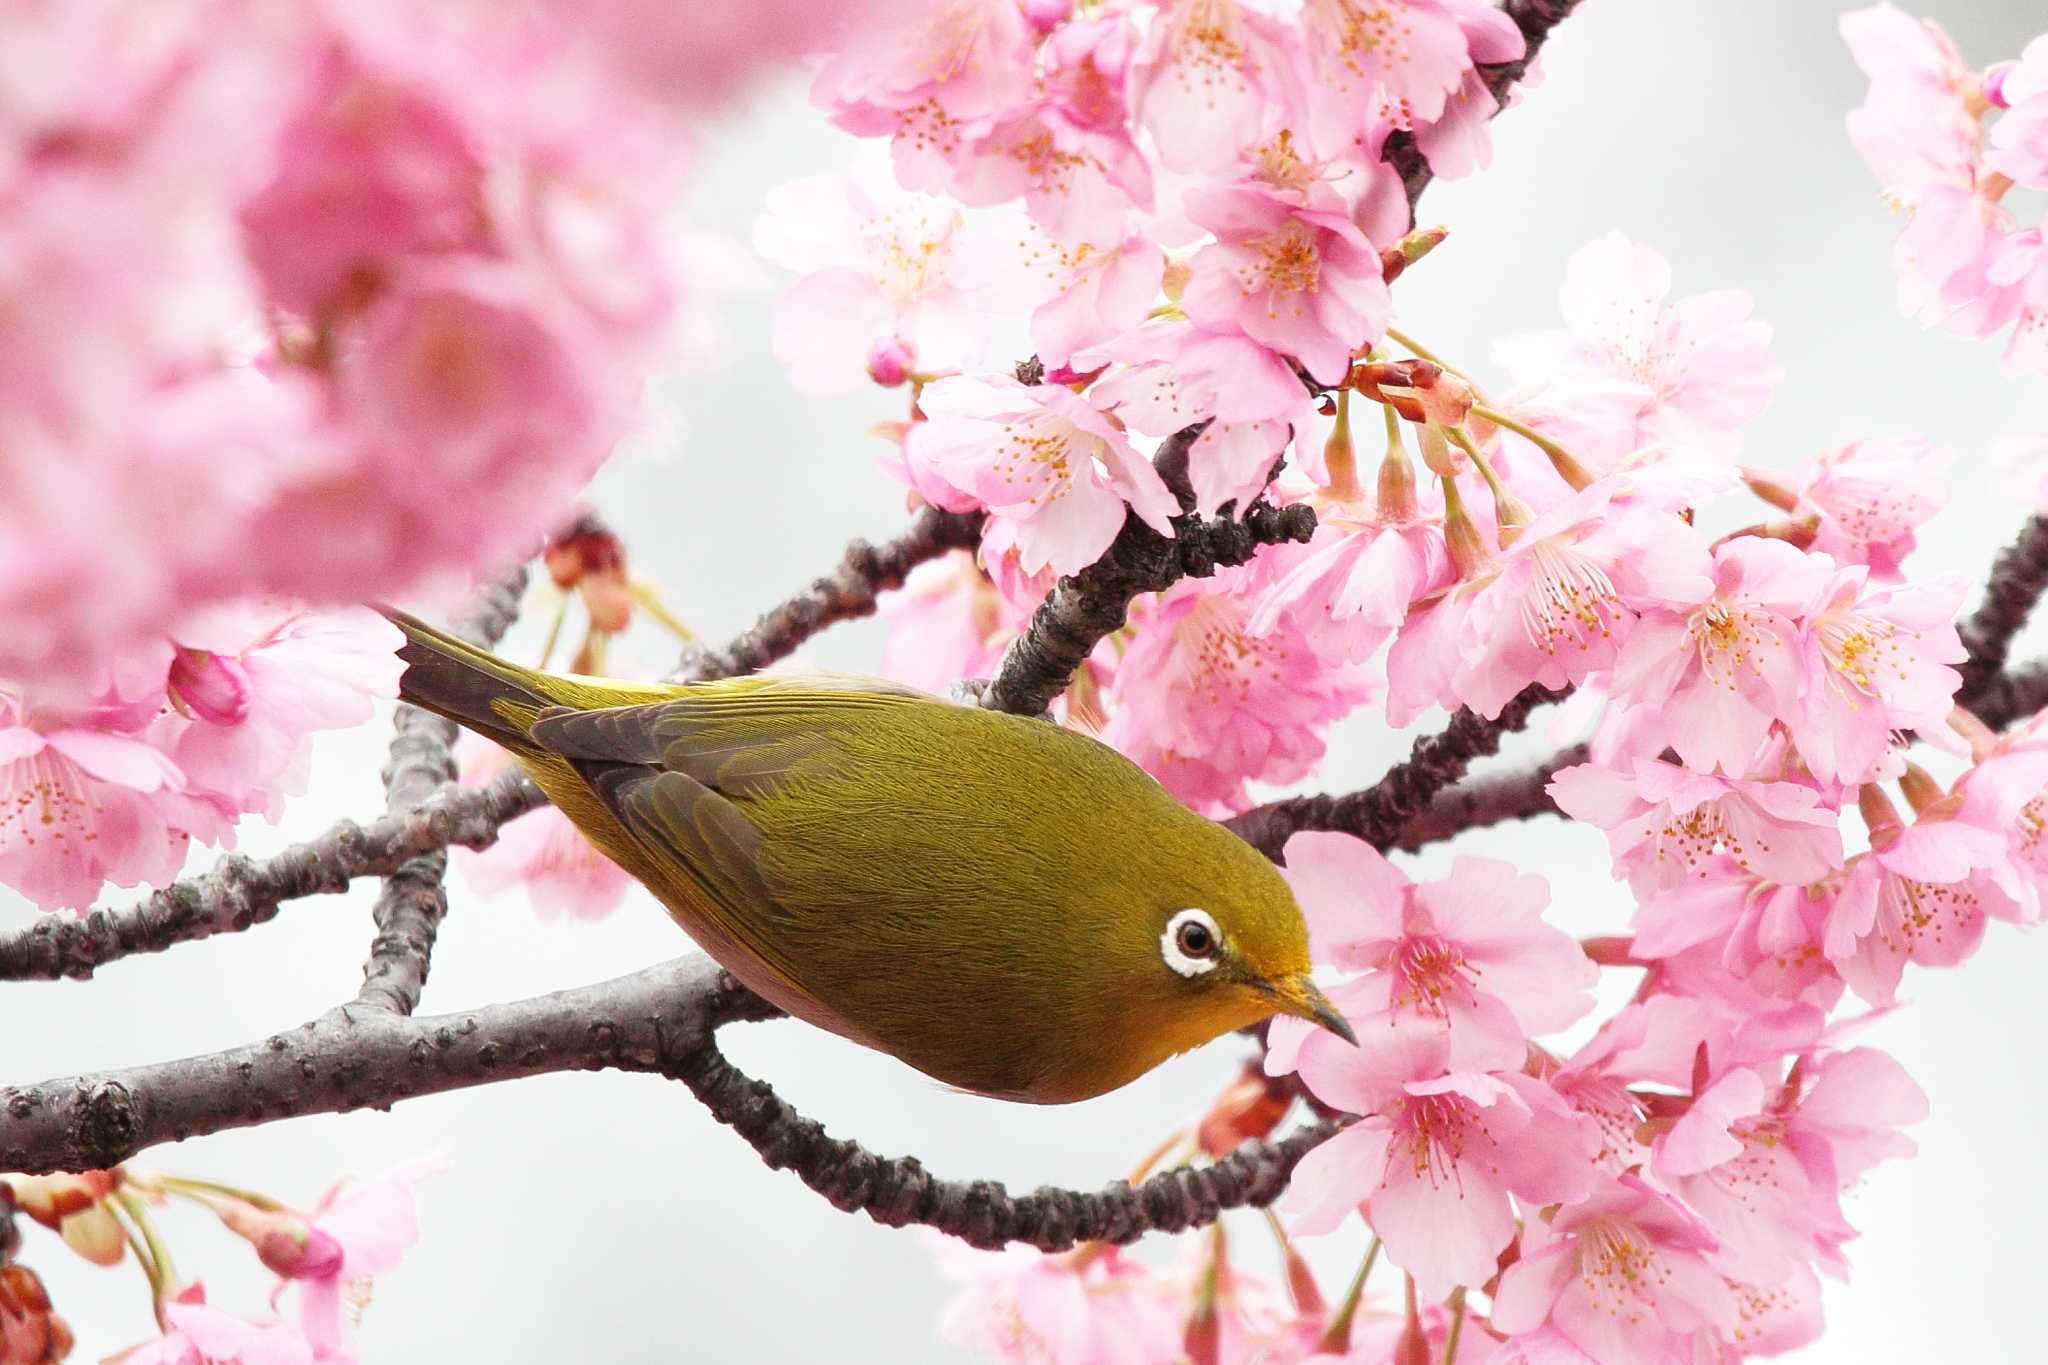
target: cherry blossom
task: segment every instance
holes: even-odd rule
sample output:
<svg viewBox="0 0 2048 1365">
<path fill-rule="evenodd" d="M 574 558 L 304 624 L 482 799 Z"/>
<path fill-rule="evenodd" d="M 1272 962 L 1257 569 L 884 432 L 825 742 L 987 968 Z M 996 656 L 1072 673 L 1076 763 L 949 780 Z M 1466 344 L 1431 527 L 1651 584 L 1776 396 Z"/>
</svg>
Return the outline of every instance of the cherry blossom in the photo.
<svg viewBox="0 0 2048 1365">
<path fill-rule="evenodd" d="M 1015 1244 L 1000 1252 L 973 1252 L 955 1241 L 931 1237 L 943 1272 L 962 1286 L 941 1314 L 940 1332 L 953 1346 L 988 1352 L 1002 1359 L 1061 1365 L 1167 1365 L 1182 1358 L 1182 1305 L 1166 1279 L 1107 1244 L 1055 1257 Z"/>
<path fill-rule="evenodd" d="M 1347 1070 L 1341 1058 L 1303 1072 L 1312 1090 L 1329 1104 L 1368 1115 L 1304 1157 L 1285 1205 L 1304 1234 L 1331 1231 L 1354 1207 L 1361 1207 L 1395 1263 L 1414 1276 L 1423 1295 L 1438 1299 L 1458 1284 L 1481 1285 L 1493 1276 L 1497 1255 L 1515 1235 L 1512 1195 L 1532 1207 L 1583 1198 L 1594 1183 L 1597 1142 L 1592 1127 L 1539 1082 L 1511 1073 L 1445 1072 L 1446 1039 L 1412 1038 L 1364 1039 L 1364 1054 L 1389 1053 L 1370 1066 Z"/>
<path fill-rule="evenodd" d="M 1857 441 L 1810 461 L 1796 476 L 1797 511 L 1816 518 L 1812 548 L 1844 564 L 1866 564 L 1877 581 L 1898 581 L 1902 562 L 1915 546 L 1915 530 L 1940 510 L 1948 492 L 1940 481 L 1955 459 L 1955 453 L 1917 435 L 1886 441 Z"/>
<path fill-rule="evenodd" d="M 1304 832 L 1292 836 L 1283 850 L 1285 874 L 1309 923 L 1315 960 L 1364 974 L 1330 991 L 1363 1040 L 1376 1033 L 1420 1035 L 1445 1039 L 1450 1070 L 1474 1072 L 1514 1068 L 1524 1057 L 1525 1037 L 1561 1029 L 1589 1011 L 1597 970 L 1567 935 L 1542 920 L 1549 893 L 1543 880 L 1491 859 L 1461 857 L 1445 879 L 1414 884 L 1364 842 L 1339 833 Z M 1299 1068 L 1314 1086 L 1314 1068 L 1328 1063 L 1356 1070 L 1363 1064 L 1354 1048 L 1289 1018 L 1269 1024 L 1267 1069 L 1276 1075 Z"/>
<path fill-rule="evenodd" d="M 1253 569 L 1222 571 L 1212 583 L 1185 579 L 1133 614 L 1134 635 L 1118 667 L 1108 698 L 1110 718 L 1101 738 L 1143 765 L 1170 791 L 1201 812 L 1222 815 L 1251 805 L 1247 782 L 1285 783 L 1301 778 L 1323 759 L 1328 724 L 1374 697 L 1377 689 L 1359 669 L 1324 664 L 1302 638 L 1281 632 L 1255 637 L 1248 620 L 1259 584 Z"/>
<path fill-rule="evenodd" d="M 1672 286 L 1671 265 L 1655 250 L 1614 231 L 1581 249 L 1570 259 L 1560 297 L 1565 330 L 1504 339 L 1495 345 L 1495 355 L 1514 377 L 1516 387 L 1505 399 L 1525 420 L 1606 468 L 1631 453 L 1656 443 L 1725 455 L 1733 451 L 1740 428 L 1761 412 L 1782 372 L 1768 359 L 1769 326 L 1750 319 L 1751 297 L 1741 290 L 1720 290 L 1667 302 Z"/>
<path fill-rule="evenodd" d="M 1745 535 L 1722 543 L 1714 549 L 1714 593 L 1690 609 L 1647 612 L 1638 622 L 1616 658 L 1611 687 L 1616 701 L 1644 708 L 1643 722 L 1696 771 L 1747 775 L 1774 723 L 1798 715 L 1802 640 L 1797 619 L 1828 575 L 1827 565 L 1780 541 Z"/>
<path fill-rule="evenodd" d="M 164 1335 L 109 1358 L 125 1365 L 312 1365 L 318 1357 L 313 1343 L 296 1327 L 279 1321 L 249 1321 L 207 1306 L 202 1285 L 194 1282 L 163 1307 Z"/>
<path fill-rule="evenodd" d="M 422 1178 L 445 1168 L 444 1159 L 428 1158 L 403 1165 L 364 1181 L 345 1181 L 330 1189 L 306 1216 L 311 1231 L 337 1249 L 340 1255 L 300 1266 L 287 1278 L 298 1287 L 300 1326 L 322 1360 L 351 1358 L 344 1294 L 393 1268 L 419 1236 L 413 1186 Z"/>
<path fill-rule="evenodd" d="M 1607 831 L 1618 873 L 1625 874 L 1638 895 L 1672 885 L 1689 875 L 1706 875 L 1712 855 L 1723 848 L 1738 867 L 1777 882 L 1801 886 L 1842 865 L 1842 844 L 1835 811 L 1821 803 L 1822 793 L 1800 782 L 1724 778 L 1691 772 L 1671 763 L 1638 759 L 1627 775 L 1589 763 L 1561 770 L 1548 788 L 1565 812 Z"/>
<path fill-rule="evenodd" d="M 1683 1358 L 1683 1344 L 1703 1330 L 1730 1333 L 1740 1317 L 1739 1293 L 1706 1259 L 1718 1243 L 1697 1218 L 1630 1175 L 1609 1181 L 1585 1200 L 1564 1206 L 1553 1219 L 1531 1219 L 1525 1225 L 1521 1258 L 1504 1272 L 1494 1298 L 1493 1326 L 1511 1335 L 1535 1332 L 1546 1325 L 1598 1365 L 1634 1365 L 1638 1362 Z"/>
<path fill-rule="evenodd" d="M 1480 573 L 1456 585 L 1437 603 L 1409 619 L 1389 658 L 1390 722 L 1404 725 L 1429 703 L 1457 701 L 1490 718 L 1530 682 L 1561 688 L 1610 665 L 1641 608 L 1700 601 L 1709 591 L 1707 551 L 1698 536 L 1676 517 L 1651 507 L 1614 507 L 1624 487 L 1617 478 L 1602 479 L 1516 529 L 1514 541 Z"/>
<path fill-rule="evenodd" d="M 181 824 L 195 804 L 184 800 L 185 777 L 164 753 L 139 736 L 143 725 L 156 709 L 153 698 L 137 706 L 109 706 L 86 714 L 45 716 L 25 707 L 22 699 L 0 691 L 0 878 L 43 909 L 88 910 L 104 882 L 125 886 L 169 881 L 183 864 L 190 837 Z"/>
<path fill-rule="evenodd" d="M 1966 657 L 1952 624 L 1963 595 L 1957 578 L 1874 588 L 1864 567 L 1841 567 L 1811 598 L 1802 614 L 1804 641 L 1801 669 L 1802 710 L 1788 723 L 1801 757 L 1821 780 L 1847 783 L 1865 780 L 1885 753 L 1892 733 L 1909 729 L 1939 730 L 1945 723 L 1960 676 L 1949 665 Z"/>
<path fill-rule="evenodd" d="M 1206 329 L 1239 332 L 1278 354 L 1297 359 L 1312 375 L 1331 383 L 1343 376 L 1353 355 L 1381 336 L 1391 307 L 1376 248 L 1345 214 L 1329 209 L 1300 207 L 1262 181 L 1192 190 L 1187 201 L 1190 218 L 1216 235 L 1216 241 L 1196 252 L 1182 304 L 1189 317 Z"/>
<path fill-rule="evenodd" d="M 1018 527 L 1020 560 L 1027 573 L 1049 566 L 1060 573 L 1073 573 L 1101 555 L 1123 523 L 1126 505 L 1163 534 L 1180 508 L 1151 464 L 1136 453 L 1121 431 L 1083 397 L 1058 384 L 1026 386 L 1012 379 L 959 376 L 938 381 L 927 388 L 919 402 L 928 420 L 913 427 L 906 440 L 907 463 L 956 488 Z"/>
<path fill-rule="evenodd" d="M 1287 111 L 1294 98 L 1292 81 L 1294 33 L 1262 4 L 1246 0 L 1174 0 L 1162 6 L 1146 32 L 1130 68 L 1132 108 L 1138 121 L 1152 136 L 1162 163 L 1173 170 L 1201 175 L 1221 171 L 1267 134 L 1272 111 Z"/>
</svg>

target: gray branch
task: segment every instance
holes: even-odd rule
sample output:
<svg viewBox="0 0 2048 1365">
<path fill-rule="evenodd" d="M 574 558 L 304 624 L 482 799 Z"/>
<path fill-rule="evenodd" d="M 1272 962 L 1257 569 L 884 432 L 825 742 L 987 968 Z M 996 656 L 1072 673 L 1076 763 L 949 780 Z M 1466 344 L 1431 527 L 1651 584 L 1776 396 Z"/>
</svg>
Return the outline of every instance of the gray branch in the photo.
<svg viewBox="0 0 2048 1365">
<path fill-rule="evenodd" d="M 430 967 L 432 950 L 448 904 L 444 882 L 449 856 L 445 847 L 421 852 L 387 874 L 372 913 L 376 930 L 357 1000 L 363 1006 L 407 1015 L 416 1008 Z M 388 816 L 403 818 L 438 793 L 456 790 L 457 768 L 452 749 L 459 730 L 450 722 L 416 707 L 401 704 L 396 713 L 389 760 L 384 773 Z M 524 563 L 479 587 L 471 604 L 452 625 L 457 636 L 487 648 L 495 646 L 517 618 L 529 577 L 528 567 Z"/>
</svg>

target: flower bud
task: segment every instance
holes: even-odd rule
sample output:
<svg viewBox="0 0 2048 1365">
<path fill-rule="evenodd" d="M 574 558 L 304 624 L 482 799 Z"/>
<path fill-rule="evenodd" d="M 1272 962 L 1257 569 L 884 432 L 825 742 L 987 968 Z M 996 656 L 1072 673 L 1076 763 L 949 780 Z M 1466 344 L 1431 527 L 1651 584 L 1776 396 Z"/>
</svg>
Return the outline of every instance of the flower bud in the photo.
<svg viewBox="0 0 2048 1365">
<path fill-rule="evenodd" d="M 899 387 L 910 378 L 914 367 L 914 350 L 906 341 L 894 336 L 877 340 L 870 349 L 865 363 L 869 376 L 877 385 L 887 388 Z"/>
<path fill-rule="evenodd" d="M 254 1246 L 260 1261 L 268 1268 L 284 1278 L 330 1278 L 338 1273 L 343 1259 L 342 1247 L 332 1236 L 310 1224 L 301 1215 L 285 1209 L 265 1210 L 238 1199 L 222 1201 L 216 1210 L 225 1225 Z"/>
<path fill-rule="evenodd" d="M 1250 1065 L 1214 1102 L 1197 1127 L 1197 1143 L 1210 1158 L 1222 1158 L 1247 1140 L 1262 1139 L 1274 1130 L 1292 1106 L 1294 1097 L 1280 1078 L 1267 1077 L 1261 1068 Z"/>
<path fill-rule="evenodd" d="M 251 689 L 247 671 L 238 659 L 176 645 L 167 681 L 167 694 L 169 702 L 184 715 L 215 725 L 226 726 L 239 725 L 247 716 Z"/>
<path fill-rule="evenodd" d="M 1438 225 L 1410 231 L 1394 244 L 1380 251 L 1380 261 L 1384 281 L 1390 282 L 1441 244 L 1448 237 L 1448 228 Z"/>
<path fill-rule="evenodd" d="M 1072 0 L 1022 0 L 1021 8 L 1024 16 L 1039 34 L 1048 34 L 1066 20 L 1072 9 Z"/>
<path fill-rule="evenodd" d="M 14 1174 L 0 1175 L 0 1185 L 7 1186 L 18 1209 L 52 1231 L 59 1231 L 63 1218 L 91 1207 L 113 1191 L 120 1179 L 115 1172 L 100 1170 L 80 1173 L 60 1173 L 39 1176 Z"/>
<path fill-rule="evenodd" d="M 0 1363 L 7 1365 L 43 1365 L 64 1360 L 73 1348 L 73 1338 L 67 1324 L 53 1312 L 50 1299 L 37 1274 L 23 1265 L 0 1265 Z"/>
</svg>

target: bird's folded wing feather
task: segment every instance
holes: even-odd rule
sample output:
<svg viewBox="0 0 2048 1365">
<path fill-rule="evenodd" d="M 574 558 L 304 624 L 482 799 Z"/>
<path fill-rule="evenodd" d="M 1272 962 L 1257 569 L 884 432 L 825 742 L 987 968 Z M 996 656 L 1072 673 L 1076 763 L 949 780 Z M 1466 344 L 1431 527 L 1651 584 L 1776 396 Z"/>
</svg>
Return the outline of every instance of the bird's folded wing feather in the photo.
<svg viewBox="0 0 2048 1365">
<path fill-rule="evenodd" d="M 541 713 L 528 732 L 537 744 L 569 761 L 631 834 L 695 888 L 694 906 L 791 989 L 809 996 L 780 928 L 803 908 L 782 905 L 763 874 L 766 834 L 747 814 L 747 804 L 832 774 L 840 751 L 834 732 L 873 715 L 873 708 L 912 704 L 947 705 L 925 694 L 866 679 L 812 678 L 740 679 L 659 703 L 584 711 L 562 708 Z"/>
</svg>

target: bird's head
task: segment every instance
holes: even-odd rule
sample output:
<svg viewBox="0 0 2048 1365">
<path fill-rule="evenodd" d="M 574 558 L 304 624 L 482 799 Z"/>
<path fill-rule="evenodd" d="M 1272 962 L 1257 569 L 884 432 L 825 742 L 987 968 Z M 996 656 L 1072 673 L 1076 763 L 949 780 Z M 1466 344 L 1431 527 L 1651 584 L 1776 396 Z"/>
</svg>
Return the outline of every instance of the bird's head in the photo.
<svg viewBox="0 0 2048 1365">
<path fill-rule="evenodd" d="M 1120 926 L 1121 982 L 1117 1075 L 1110 1084 L 1120 1084 L 1175 1054 L 1281 1013 L 1303 1018 L 1356 1045 L 1350 1024 L 1311 980 L 1308 929 L 1291 889 L 1271 864 L 1229 835 L 1231 845 L 1213 861 L 1191 858 L 1147 887 Z"/>
<path fill-rule="evenodd" d="M 1301 1017 L 1356 1045 L 1352 1027 L 1311 980 L 1308 936 L 1302 916 L 1285 882 L 1276 876 L 1259 889 L 1265 895 L 1212 896 L 1212 904 L 1171 907 L 1158 917 L 1157 950 L 1164 992 L 1183 1001 L 1190 1025 L 1208 1029 L 1195 1043 L 1228 1029 L 1242 1027 L 1277 1013 Z"/>
</svg>

